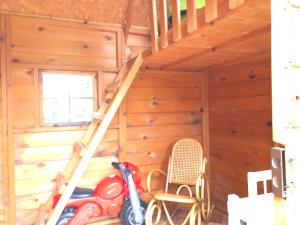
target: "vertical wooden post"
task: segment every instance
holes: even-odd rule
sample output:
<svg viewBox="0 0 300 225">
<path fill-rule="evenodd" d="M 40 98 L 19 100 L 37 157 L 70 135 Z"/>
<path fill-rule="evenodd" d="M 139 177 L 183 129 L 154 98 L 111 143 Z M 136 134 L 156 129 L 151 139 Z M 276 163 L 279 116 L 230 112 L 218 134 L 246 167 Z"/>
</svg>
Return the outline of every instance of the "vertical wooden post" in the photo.
<svg viewBox="0 0 300 225">
<path fill-rule="evenodd" d="M 9 205 L 9 193 L 8 176 L 8 172 L 7 167 L 8 169 L 7 152 L 7 98 L 7 94 L 6 87 L 7 89 L 6 72 L 6 48 L 5 43 L 6 39 L 5 34 L 5 16 L 0 16 L 0 59 L 1 67 L 0 65 L 1 71 L 1 95 L 2 99 L 1 103 L 2 123 L 1 131 L 2 145 L 1 153 L 2 159 L 2 181 L 3 197 L 3 207 L 4 225 L 8 225 Z"/>
<path fill-rule="evenodd" d="M 190 33 L 197 29 L 197 15 L 196 0 L 187 0 L 187 32 Z"/>
<path fill-rule="evenodd" d="M 293 110 L 294 108 L 293 103 L 297 101 L 295 95 L 293 88 L 293 81 L 296 77 L 294 75 L 296 69 L 291 66 L 293 50 L 295 50 L 295 45 L 292 38 L 294 36 L 290 17 L 292 16 L 290 13 L 291 8 L 288 7 L 288 0 L 277 1 L 273 0 L 272 3 L 272 118 L 273 140 L 278 143 L 286 144 L 288 136 L 288 128 L 293 126 Z"/>
<path fill-rule="evenodd" d="M 124 33 L 121 28 L 120 30 L 116 32 L 117 40 L 117 67 L 119 70 L 126 61 L 125 56 L 124 58 L 125 46 L 124 40 L 125 41 L 124 37 Z"/>
<path fill-rule="evenodd" d="M 150 13 L 151 31 L 151 35 L 152 49 L 152 53 L 154 53 L 158 51 L 158 34 L 157 17 L 157 11 L 156 0 L 150 0 Z"/>
<path fill-rule="evenodd" d="M 165 0 L 159 0 L 159 4 L 160 20 L 159 25 L 160 23 L 160 29 L 161 43 L 161 47 L 164 48 L 168 47 L 168 28 L 167 11 L 167 1 Z"/>
<path fill-rule="evenodd" d="M 202 131 L 203 141 L 203 145 L 204 153 L 209 163 L 209 151 L 210 147 L 209 134 L 209 102 L 208 83 L 208 74 L 202 74 L 202 86 L 201 84 L 202 90 L 202 107 L 203 111 L 202 120 L 203 121 L 202 125 L 203 129 Z"/>
<path fill-rule="evenodd" d="M 10 209 L 9 218 L 9 223 L 12 224 L 16 224 L 16 212 L 15 189 L 15 185 L 14 160 L 13 135 L 12 126 L 13 128 L 12 111 L 12 102 L 11 79 L 12 77 L 11 66 L 11 23 L 10 16 L 8 16 L 6 22 L 6 46 L 7 56 L 6 61 L 7 65 L 6 69 L 7 73 L 7 116 L 8 146 L 7 151 L 8 149 L 8 160 L 9 166 L 8 164 L 9 182 L 9 194 L 10 202 L 9 211 Z"/>
<path fill-rule="evenodd" d="M 129 30 L 132 24 L 132 20 L 133 8 L 133 2 L 134 1 L 130 0 L 128 2 L 128 4 L 126 12 L 126 16 L 124 24 L 125 24 L 124 31 L 124 42 L 126 46 L 127 43 L 128 36 L 129 34 Z"/>
<path fill-rule="evenodd" d="M 285 201 L 277 201 L 275 210 L 281 209 L 281 213 L 285 210 L 283 217 L 285 217 L 285 221 L 287 225 L 291 225 L 300 220 L 300 205 L 299 201 L 300 191 L 300 156 L 299 152 L 300 146 L 299 141 L 300 135 L 299 126 L 300 122 L 299 107 L 299 98 L 300 68 L 296 65 L 299 60 L 299 51 L 300 47 L 299 43 L 300 31 L 299 33 L 300 19 L 300 8 L 296 7 L 299 1 L 281 0 L 282 1 L 272 0 L 271 4 L 272 16 L 271 20 L 272 28 L 272 117 L 273 141 L 285 145 L 285 160 L 286 164 L 285 168 L 286 182 L 286 197 Z M 275 218 L 277 225 L 279 219 Z"/>
<path fill-rule="evenodd" d="M 180 13 L 179 0 L 171 0 L 172 16 L 172 22 L 173 36 L 173 40 L 176 41 L 180 40 L 182 36 L 181 29 L 181 22 Z"/>
<path fill-rule="evenodd" d="M 212 22 L 214 20 L 218 17 L 218 11 L 217 4 L 218 4 L 217 0 L 206 0 L 205 5 L 205 19 L 206 23 Z"/>
<path fill-rule="evenodd" d="M 2 103 L 2 136 L 3 140 L 2 147 L 3 173 L 3 184 L 4 206 L 4 217 L 5 219 L 4 224 L 16 224 L 15 212 L 16 212 L 15 194 L 15 190 L 14 159 L 14 154 L 12 134 L 12 121 L 11 98 L 11 90 L 10 86 L 11 82 L 11 60 L 10 23 L 10 16 L 1 16 L 0 26 L 0 32 L 2 37 L 0 42 L 1 50 L 1 81 Z"/>
</svg>

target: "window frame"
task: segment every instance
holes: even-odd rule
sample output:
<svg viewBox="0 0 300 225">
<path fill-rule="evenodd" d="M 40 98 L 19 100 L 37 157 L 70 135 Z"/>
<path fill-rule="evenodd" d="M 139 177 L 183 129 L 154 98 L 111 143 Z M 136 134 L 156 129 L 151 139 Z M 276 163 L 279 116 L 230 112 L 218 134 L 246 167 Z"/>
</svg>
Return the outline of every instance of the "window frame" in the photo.
<svg viewBox="0 0 300 225">
<path fill-rule="evenodd" d="M 81 126 L 89 124 L 92 121 L 72 122 L 55 123 L 49 122 L 45 122 L 44 119 L 44 109 L 43 105 L 44 101 L 43 90 L 43 74 L 51 73 L 67 75 L 91 76 L 93 79 L 93 110 L 94 112 L 98 110 L 99 88 L 98 89 L 99 72 L 97 71 L 69 70 L 47 69 L 41 69 L 38 71 L 39 83 L 39 115 L 39 126 L 42 127 L 68 127 Z"/>
</svg>

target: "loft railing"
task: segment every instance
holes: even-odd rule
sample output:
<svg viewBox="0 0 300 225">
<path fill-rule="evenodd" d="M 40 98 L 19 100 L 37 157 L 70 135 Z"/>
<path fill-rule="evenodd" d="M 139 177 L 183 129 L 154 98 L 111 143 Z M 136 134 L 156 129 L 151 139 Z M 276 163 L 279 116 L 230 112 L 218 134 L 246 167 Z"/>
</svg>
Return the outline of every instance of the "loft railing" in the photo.
<svg viewBox="0 0 300 225">
<path fill-rule="evenodd" d="M 152 53 L 158 52 L 160 49 L 167 48 L 171 42 L 176 42 L 182 39 L 183 35 L 182 28 L 181 12 L 180 5 L 180 1 L 186 1 L 186 16 L 185 21 L 187 29 L 187 34 L 191 33 L 197 29 L 198 29 L 197 22 L 197 1 L 201 0 L 150 0 L 150 11 L 151 27 L 151 31 Z M 205 22 L 208 23 L 214 21 L 218 16 L 218 0 L 205 0 Z M 242 4 L 243 4 L 244 0 L 229 0 L 229 9 L 234 9 Z M 168 11 L 172 11 L 172 21 L 170 26 L 168 22 Z M 171 40 L 169 37 L 170 30 L 172 30 L 172 35 Z"/>
</svg>

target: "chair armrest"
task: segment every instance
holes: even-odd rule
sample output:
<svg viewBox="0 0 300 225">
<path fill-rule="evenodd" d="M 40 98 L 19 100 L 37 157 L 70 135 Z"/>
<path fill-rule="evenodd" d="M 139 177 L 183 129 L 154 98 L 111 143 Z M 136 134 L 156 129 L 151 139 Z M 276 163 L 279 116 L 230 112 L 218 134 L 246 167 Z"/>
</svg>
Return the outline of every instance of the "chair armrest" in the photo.
<svg viewBox="0 0 300 225">
<path fill-rule="evenodd" d="M 201 201 L 202 197 L 204 193 L 202 193 L 203 188 L 202 185 L 204 185 L 206 175 L 205 177 L 205 173 L 200 173 L 197 178 L 196 183 L 195 189 L 196 191 L 196 199 L 199 201 Z"/>
<path fill-rule="evenodd" d="M 207 160 L 205 156 L 203 159 L 202 165 L 202 169 L 203 173 L 204 173 L 208 172 L 206 170 Z"/>
<path fill-rule="evenodd" d="M 159 169 L 155 169 L 151 171 L 150 171 L 147 177 L 147 190 L 150 194 L 154 195 L 154 194 L 151 189 L 151 179 L 153 174 L 155 173 L 159 173 L 165 176 L 166 177 L 167 177 L 165 172 Z"/>
<path fill-rule="evenodd" d="M 204 192 L 204 188 L 201 186 L 204 185 L 204 182 L 209 182 L 204 180 L 207 179 L 206 174 L 206 169 L 207 161 L 206 157 L 204 157 L 202 162 L 202 166 L 201 170 L 204 171 L 198 175 L 196 182 L 196 187 L 195 185 L 196 193 L 196 197 L 199 202 L 203 197 L 204 193 L 201 192 Z"/>
</svg>

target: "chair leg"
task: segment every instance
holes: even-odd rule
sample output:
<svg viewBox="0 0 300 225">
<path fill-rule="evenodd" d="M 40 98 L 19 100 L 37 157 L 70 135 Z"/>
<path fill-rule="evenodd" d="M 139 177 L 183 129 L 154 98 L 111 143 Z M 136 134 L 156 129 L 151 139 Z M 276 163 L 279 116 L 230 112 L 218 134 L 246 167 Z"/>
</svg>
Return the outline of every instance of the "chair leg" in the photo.
<svg viewBox="0 0 300 225">
<path fill-rule="evenodd" d="M 154 225 L 158 225 L 161 219 L 161 203 L 159 202 L 154 199 L 152 200 L 151 200 L 147 208 L 145 218 L 145 225 L 153 225 L 153 218 L 155 211 L 157 211 L 156 218 L 154 224 Z"/>
<path fill-rule="evenodd" d="M 201 197 L 203 200 L 201 204 L 201 208 L 202 218 L 206 221 L 208 221 L 213 211 L 214 207 L 215 206 L 211 203 L 210 196 L 210 189 L 209 184 L 207 180 L 203 179 L 203 182 L 201 188 Z"/>
<path fill-rule="evenodd" d="M 195 215 L 195 220 L 191 219 L 191 216 L 195 210 L 196 214 L 199 212 L 199 215 L 197 217 L 199 222 L 199 217 L 200 219 L 200 225 L 201 225 L 201 212 L 200 208 L 196 209 L 197 208 L 197 204 L 195 203 L 191 208 L 188 213 L 187 215 L 181 224 L 182 225 L 188 224 L 187 223 L 189 220 L 191 224 L 191 221 L 194 221 L 194 225 L 195 225 L 196 217 Z M 162 201 L 162 203 L 164 210 L 166 216 L 170 225 L 174 225 L 175 223 L 173 222 L 172 217 L 171 217 L 164 201 Z M 179 224 L 178 221 L 176 224 Z"/>
<path fill-rule="evenodd" d="M 174 224 L 173 220 L 172 220 L 167 208 L 165 203 L 166 202 L 162 201 L 162 206 L 163 204 L 164 211 L 169 223 L 171 224 L 169 225 L 174 225 Z"/>
<path fill-rule="evenodd" d="M 202 219 L 201 215 L 202 217 L 201 210 L 201 205 L 195 204 L 194 204 L 191 210 L 190 221 L 190 225 L 201 225 L 202 223 Z"/>
<path fill-rule="evenodd" d="M 228 219 L 229 225 L 240 225 L 240 211 L 239 213 L 240 208 L 239 203 L 240 200 L 238 196 L 234 194 L 230 194 L 229 196 L 228 194 L 228 200 L 227 204 L 228 212 Z"/>
<path fill-rule="evenodd" d="M 146 212 L 145 219 L 145 225 L 158 225 L 162 223 L 161 219 L 162 215 L 162 210 L 163 210 L 167 219 L 166 224 L 175 225 L 174 220 L 173 222 L 172 217 L 170 214 L 164 201 L 158 201 L 154 199 L 149 202 Z M 190 225 L 201 225 L 201 205 L 199 205 L 195 203 L 189 211 L 187 215 L 184 219 L 181 225 L 184 225 L 188 223 L 188 220 Z M 152 221 L 155 220 L 154 222 Z"/>
</svg>

